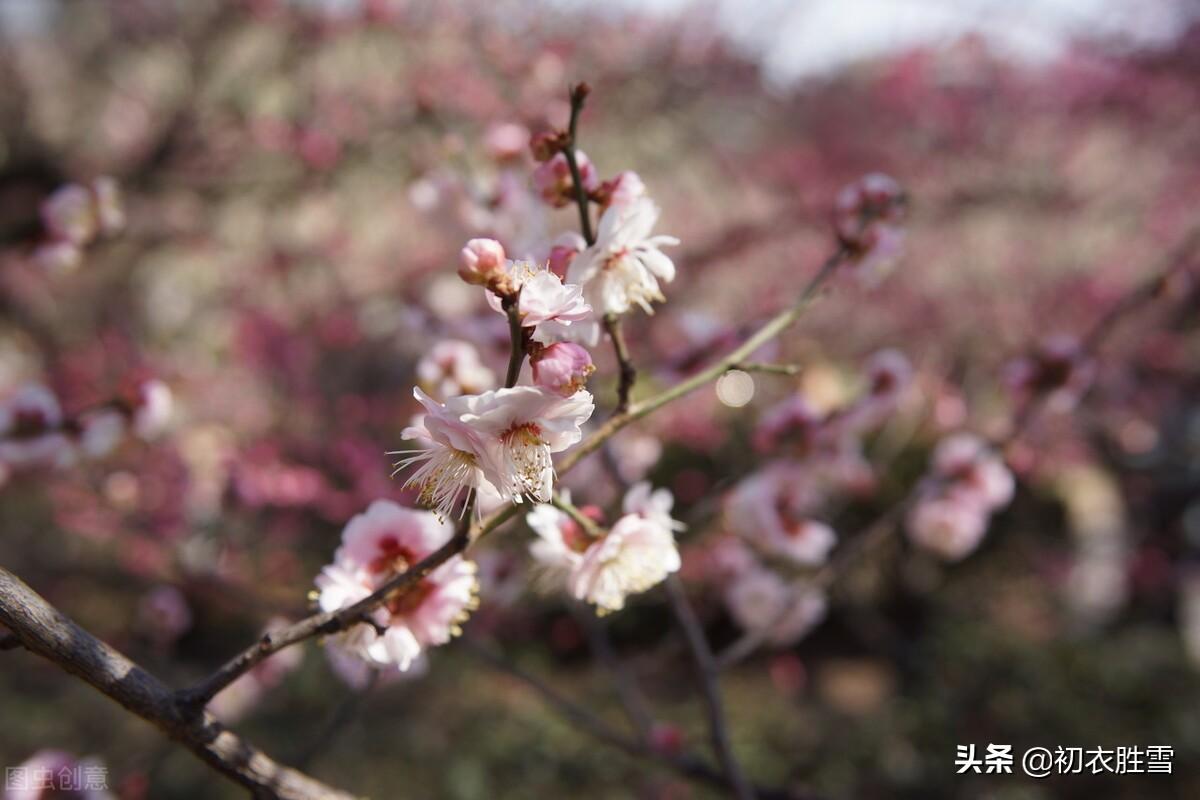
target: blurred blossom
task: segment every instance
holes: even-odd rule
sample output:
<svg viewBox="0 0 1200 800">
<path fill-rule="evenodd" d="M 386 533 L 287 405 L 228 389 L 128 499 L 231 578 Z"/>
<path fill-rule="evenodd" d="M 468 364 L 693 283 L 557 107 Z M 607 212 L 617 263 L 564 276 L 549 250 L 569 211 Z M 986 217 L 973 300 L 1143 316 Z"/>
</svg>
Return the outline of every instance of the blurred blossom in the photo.
<svg viewBox="0 0 1200 800">
<path fill-rule="evenodd" d="M 905 213 L 905 195 L 899 184 L 889 176 L 878 173 L 872 173 L 843 188 L 836 197 L 834 211 L 834 226 L 838 236 L 855 261 L 855 275 L 868 287 L 878 286 L 902 255 L 904 232 L 900 226 Z"/>
<path fill-rule="evenodd" d="M 165 431 L 170 421 L 174 404 L 170 388 L 160 380 L 152 379 L 140 383 L 136 390 L 133 414 L 133 429 L 138 436 L 144 439 L 153 439 Z"/>
<path fill-rule="evenodd" d="M 488 126 L 484 133 L 483 144 L 488 156 L 499 162 L 506 162 L 518 160 L 523 156 L 530 140 L 530 133 L 528 128 L 516 123 L 494 123 Z"/>
<path fill-rule="evenodd" d="M 140 625 L 151 634 L 154 639 L 164 644 L 173 642 L 189 630 L 192 625 L 192 614 L 186 598 L 180 590 L 174 586 L 164 585 L 154 589 L 142 597 L 138 607 L 138 620 Z"/>
<path fill-rule="evenodd" d="M 563 207 L 576 202 L 574 181 L 565 155 L 560 152 L 541 163 L 535 168 L 532 178 L 534 188 L 545 202 L 554 207 Z M 577 150 L 575 154 L 576 164 L 579 171 L 585 194 L 597 189 L 598 181 L 595 168 L 585 153 Z"/>
<path fill-rule="evenodd" d="M 824 563 L 837 540 L 837 536 L 829 526 L 811 517 L 824 500 L 824 494 L 814 482 L 810 473 L 799 463 L 785 461 L 774 461 L 742 480 L 725 500 L 724 518 L 729 529 L 768 554 L 785 557 L 801 565 L 812 566 Z"/>
<path fill-rule="evenodd" d="M 987 512 L 980 506 L 962 497 L 950 497 L 920 500 L 908 515 L 907 528 L 913 542 L 944 559 L 951 561 L 960 560 L 974 551 L 981 542 L 987 526 Z"/>
<path fill-rule="evenodd" d="M 823 592 L 800 581 L 789 584 L 775 572 L 758 567 L 736 573 L 725 588 L 724 600 L 733 618 L 744 630 L 765 633 L 767 642 L 776 646 L 785 646 L 793 644 L 801 639 L 824 619 L 828 603 Z"/>
<path fill-rule="evenodd" d="M 602 211 L 612 207 L 623 207 L 628 206 L 646 195 L 646 186 L 638 174 L 632 171 L 625 171 L 608 181 L 603 182 L 598 191 L 601 198 L 601 207 Z"/>
<path fill-rule="evenodd" d="M 440 340 L 418 361 L 416 370 L 419 383 L 426 391 L 443 398 L 466 394 L 474 394 L 494 388 L 496 383 L 495 373 L 481 362 L 477 348 L 468 342 L 457 340 Z"/>
<path fill-rule="evenodd" d="M 116 450 L 127 432 L 126 417 L 117 410 L 105 408 L 85 413 L 80 416 L 80 450 L 86 457 L 95 459 L 104 458 Z"/>
<path fill-rule="evenodd" d="M 91 193 L 84 187 L 77 184 L 68 184 L 54 191 L 42 204 L 41 209 L 42 220 L 47 232 L 52 239 L 66 242 L 79 246 L 89 243 L 99 230 L 99 221 L 95 212 Z"/>
</svg>

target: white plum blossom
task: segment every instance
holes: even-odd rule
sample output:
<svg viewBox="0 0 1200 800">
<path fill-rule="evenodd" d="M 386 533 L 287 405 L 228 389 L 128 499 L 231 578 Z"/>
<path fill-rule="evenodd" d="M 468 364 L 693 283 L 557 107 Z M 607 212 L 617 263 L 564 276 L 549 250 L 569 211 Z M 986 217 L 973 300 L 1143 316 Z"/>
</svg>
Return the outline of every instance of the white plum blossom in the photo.
<svg viewBox="0 0 1200 800">
<path fill-rule="evenodd" d="M 760 566 L 755 566 L 734 575 L 724 591 L 724 600 L 734 621 L 745 630 L 764 634 L 766 642 L 778 646 L 795 644 L 824 619 L 827 609 L 827 601 L 823 591 L 802 581 L 789 584 L 777 574 Z"/>
<path fill-rule="evenodd" d="M 409 670 L 424 650 L 450 641 L 476 604 L 477 585 L 475 564 L 456 554 L 424 578 L 371 612 L 372 624 L 357 625 L 335 637 L 337 646 L 375 667 Z M 316 580 L 319 606 L 324 611 L 335 611 L 358 602 L 444 545 L 454 535 L 453 525 L 428 512 L 406 508 L 388 500 L 378 500 L 346 525 L 332 564 L 325 566 Z"/>
<path fill-rule="evenodd" d="M 45 467 L 61 468 L 72 465 L 76 459 L 76 450 L 72 441 L 62 430 L 64 419 L 59 401 L 53 393 L 43 385 L 29 383 L 24 385 L 0 402 L 0 462 L 8 469 L 19 469 Z"/>
<path fill-rule="evenodd" d="M 622 610 L 628 596 L 646 591 L 680 569 L 681 561 L 671 527 L 662 524 L 662 520 L 637 514 L 627 514 L 619 519 L 605 535 L 588 546 L 578 564 L 571 571 L 568 582 L 569 589 L 574 598 L 594 604 L 601 613 Z"/>
<path fill-rule="evenodd" d="M 550 504 L 537 504 L 526 516 L 526 521 L 537 537 L 530 545 L 529 550 L 545 577 L 552 580 L 565 580 L 581 563 L 585 552 L 592 540 L 579 524 L 566 512 Z M 570 502 L 570 493 L 564 489 L 560 495 L 565 502 Z M 599 514 L 590 509 L 580 509 L 586 515 L 590 513 L 598 518 Z"/>
<path fill-rule="evenodd" d="M 554 474 L 551 454 L 564 450 L 582 439 L 581 425 L 589 419 L 594 409 L 593 397 L 585 390 L 565 398 L 539 387 L 522 386 L 451 398 L 440 404 L 418 389 L 413 392 L 427 411 L 420 425 L 405 429 L 404 439 L 422 441 L 423 449 L 406 454 L 396 465 L 397 471 L 415 464 L 421 464 L 405 485 L 419 487 L 423 503 L 436 509 L 443 516 L 448 515 L 466 490 L 488 483 L 504 501 L 521 503 L 526 496 L 542 502 L 549 502 Z"/>
<path fill-rule="evenodd" d="M 483 363 L 476 348 L 468 342 L 456 340 L 443 340 L 436 343 L 418 363 L 416 369 L 418 381 L 426 391 L 441 397 L 449 397 L 464 394 L 474 394 L 494 388 L 496 381 L 495 373 Z"/>
<path fill-rule="evenodd" d="M 674 501 L 672 493 L 667 488 L 654 489 L 650 481 L 641 481 L 631 486 L 623 500 L 623 512 L 649 519 L 672 531 L 681 531 L 687 529 L 685 524 L 671 517 Z"/>
<path fill-rule="evenodd" d="M 823 498 L 823 494 L 801 464 L 788 461 L 776 461 L 741 481 L 727 499 L 725 507 L 726 523 L 732 531 L 768 554 L 782 556 L 800 565 L 815 566 L 824 563 L 837 540 L 836 533 L 826 524 L 810 517 Z"/>
<path fill-rule="evenodd" d="M 625 314 L 635 305 L 652 315 L 651 303 L 664 301 L 660 283 L 670 283 L 675 277 L 675 264 L 660 250 L 664 246 L 677 245 L 680 241 L 672 236 L 650 234 L 660 215 L 660 208 L 650 198 L 642 197 L 623 205 L 613 205 L 601 215 L 596 242 L 573 260 L 566 276 L 570 283 L 582 285 L 588 302 L 601 314 Z"/>
<path fill-rule="evenodd" d="M 132 429 L 142 439 L 153 439 L 165 431 L 170 421 L 174 403 L 170 388 L 162 380 L 152 379 L 140 384 L 137 389 L 137 402 L 133 412 Z"/>
<path fill-rule="evenodd" d="M 988 520 L 987 512 L 977 505 L 952 496 L 919 501 L 908 514 L 907 529 L 910 539 L 921 547 L 948 561 L 957 561 L 967 556 L 979 546 L 986 531 Z"/>
</svg>

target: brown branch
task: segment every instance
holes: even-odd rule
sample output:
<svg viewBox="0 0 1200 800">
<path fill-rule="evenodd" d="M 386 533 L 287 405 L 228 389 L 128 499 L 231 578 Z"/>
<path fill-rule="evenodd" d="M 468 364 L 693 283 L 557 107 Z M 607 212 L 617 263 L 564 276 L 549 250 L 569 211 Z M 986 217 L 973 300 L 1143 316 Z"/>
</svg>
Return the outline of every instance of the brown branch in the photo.
<svg viewBox="0 0 1200 800">
<path fill-rule="evenodd" d="M 755 793 L 741 769 L 732 748 L 719 685 L 718 668 L 704 633 L 686 595 L 684 587 L 677 575 L 670 575 L 665 582 L 669 602 L 677 621 L 684 633 L 696 666 L 706 704 L 712 746 L 735 797 L 739 800 L 754 800 Z"/>
<path fill-rule="evenodd" d="M 502 298 L 502 307 L 508 320 L 511 343 L 510 356 L 507 369 L 505 387 L 510 388 L 515 386 L 518 380 L 523 363 L 525 354 L 524 331 L 519 310 L 520 290 L 515 293 Z"/>
<path fill-rule="evenodd" d="M 566 140 L 562 150 L 572 177 L 574 193 L 579 213 L 581 232 L 588 246 L 594 245 L 596 240 L 591 225 L 589 199 L 582 181 L 582 175 L 576 159 L 577 137 L 577 124 L 590 90 L 588 83 L 580 83 L 569 90 L 571 111 Z"/>
<path fill-rule="evenodd" d="M 172 691 L 152 675 L 75 624 L 15 576 L 0 567 L 0 620 L 27 650 L 46 659 L 83 680 L 131 712 L 155 725 L 166 735 L 189 749 L 215 770 L 250 790 L 254 797 L 284 800 L 352 800 L 352 795 L 325 785 L 305 774 L 278 763 L 207 714 L 193 714 L 179 704 Z"/>
<path fill-rule="evenodd" d="M 618 402 L 616 410 L 617 415 L 626 412 L 630 404 L 630 398 L 637 376 L 636 368 L 633 363 L 623 334 L 621 318 L 615 314 L 606 314 L 603 318 L 604 326 L 612 341 L 614 352 L 619 368 Z"/>
</svg>

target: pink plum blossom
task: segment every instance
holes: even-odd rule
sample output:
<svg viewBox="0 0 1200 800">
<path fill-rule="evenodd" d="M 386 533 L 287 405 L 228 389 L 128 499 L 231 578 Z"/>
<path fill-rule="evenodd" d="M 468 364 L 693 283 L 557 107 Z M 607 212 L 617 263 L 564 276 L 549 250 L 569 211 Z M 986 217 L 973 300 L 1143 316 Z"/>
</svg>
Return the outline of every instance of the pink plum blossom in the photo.
<svg viewBox="0 0 1200 800">
<path fill-rule="evenodd" d="M 948 496 L 939 498 L 923 499 L 916 504 L 908 515 L 907 528 L 910 539 L 916 544 L 942 558 L 951 561 L 961 560 L 975 550 L 981 542 L 987 527 L 987 513 L 982 507 L 961 497 Z"/>
<path fill-rule="evenodd" d="M 595 370 L 590 354 L 581 346 L 568 342 L 560 342 L 548 346 L 541 350 L 530 360 L 534 384 L 564 397 L 568 397 L 583 389 L 589 377 Z"/>
<path fill-rule="evenodd" d="M 777 460 L 740 482 L 727 499 L 725 507 L 725 520 L 730 529 L 767 553 L 784 557 L 802 565 L 811 566 L 823 564 L 837 540 L 835 532 L 826 524 L 810 517 L 823 498 L 823 493 L 801 464 Z"/>
<path fill-rule="evenodd" d="M 461 556 L 454 556 L 414 585 L 372 612 L 373 625 L 358 625 L 336 637 L 338 646 L 373 666 L 409 670 L 424 650 L 450 641 L 476 603 L 477 582 L 475 565 Z M 318 603 L 323 611 L 335 611 L 363 599 L 398 574 L 412 567 L 450 540 L 454 532 L 453 525 L 432 514 L 403 507 L 391 501 L 379 500 L 348 522 L 332 564 L 326 566 L 316 580 L 319 593 Z"/>
<path fill-rule="evenodd" d="M 459 276 L 468 284 L 487 285 L 504 271 L 506 260 L 506 254 L 502 245 L 494 239 L 470 239 L 460 252 Z"/>
</svg>

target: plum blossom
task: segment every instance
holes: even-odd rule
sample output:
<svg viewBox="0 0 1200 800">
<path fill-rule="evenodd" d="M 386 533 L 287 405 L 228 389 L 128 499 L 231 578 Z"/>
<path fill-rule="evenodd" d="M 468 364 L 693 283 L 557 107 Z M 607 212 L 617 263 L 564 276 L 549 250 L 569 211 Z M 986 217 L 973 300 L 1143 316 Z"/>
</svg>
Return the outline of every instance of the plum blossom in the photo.
<svg viewBox="0 0 1200 800">
<path fill-rule="evenodd" d="M 513 262 L 506 263 L 505 270 L 507 291 L 519 293 L 517 308 L 523 328 L 535 328 L 531 338 L 540 343 L 550 344 L 562 337 L 563 332 L 574 324 L 588 320 L 592 315 L 592 308 L 585 300 L 580 286 L 570 283 L 564 283 L 560 277 L 548 269 L 538 267 L 527 261 Z M 490 306 L 498 312 L 505 313 L 502 301 L 495 293 L 489 293 L 487 298 Z"/>
<path fill-rule="evenodd" d="M 443 340 L 436 343 L 418 363 L 416 369 L 418 381 L 425 390 L 441 397 L 478 393 L 493 388 L 496 382 L 496 377 L 493 371 L 482 363 L 477 349 L 468 342 L 457 340 Z"/>
<path fill-rule="evenodd" d="M 568 282 L 583 286 L 585 296 L 593 308 L 604 314 L 624 314 L 635 304 L 649 314 L 653 313 L 651 303 L 665 301 L 659 284 L 672 282 L 675 275 L 675 265 L 661 250 L 662 246 L 678 245 L 680 240 L 672 236 L 650 234 L 660 214 L 660 208 L 649 198 L 641 197 L 625 205 L 611 207 L 601 215 L 596 242 L 573 260 L 568 271 Z"/>
<path fill-rule="evenodd" d="M 664 525 L 659 517 L 628 514 L 619 519 L 605 535 L 588 546 L 579 562 L 571 571 L 568 582 L 569 589 L 574 598 L 594 604 L 601 613 L 622 610 L 628 596 L 646 591 L 680 569 L 681 561 L 671 527 Z"/>
<path fill-rule="evenodd" d="M 0 462 L 13 469 L 45 467 L 66 467 L 75 462 L 76 452 L 73 442 L 62 430 L 64 419 L 58 399 L 46 387 L 36 384 L 24 384 L 0 403 Z"/>
<path fill-rule="evenodd" d="M 336 646 L 377 668 L 394 668 L 407 672 L 427 648 L 445 643 L 460 632 L 460 627 L 477 603 L 476 567 L 472 562 L 456 554 L 423 579 L 370 613 L 374 625 L 358 625 L 336 636 Z M 430 513 L 407 508 L 386 500 L 378 500 L 346 525 L 332 564 L 325 566 L 316 580 L 319 607 L 325 611 L 336 611 L 365 598 L 388 581 L 424 559 L 451 539 L 454 525 Z"/>
<path fill-rule="evenodd" d="M 43 201 L 40 208 L 42 221 L 48 235 L 55 240 L 69 242 L 78 246 L 86 244 L 92 240 L 99 230 L 99 223 L 93 207 L 92 195 L 86 187 L 72 183 L 58 188 Z"/>
<path fill-rule="evenodd" d="M 687 527 L 681 522 L 671 517 L 674 501 L 672 493 L 667 488 L 654 489 L 650 481 L 641 481 L 631 486 L 623 500 L 623 512 L 651 520 L 672 531 L 682 531 Z"/>
<path fill-rule="evenodd" d="M 725 520 L 731 530 L 766 553 L 783 557 L 801 565 L 813 566 L 823 564 L 837 540 L 836 533 L 826 524 L 810 517 L 825 496 L 803 465 L 789 461 L 776 461 L 740 482 L 727 499 L 725 507 Z"/>
<path fill-rule="evenodd" d="M 987 512 L 980 506 L 967 501 L 963 497 L 949 496 L 919 501 L 908 514 L 907 529 L 911 540 L 921 547 L 948 561 L 960 560 L 975 550 L 981 542 L 986 531 L 988 520 Z"/>
<path fill-rule="evenodd" d="M 539 387 L 521 386 L 450 398 L 443 405 L 416 388 L 413 392 L 427 412 L 420 425 L 405 429 L 403 438 L 427 443 L 424 449 L 406 455 L 396 464 L 396 472 L 414 464 L 421 464 L 405 485 L 420 488 L 422 502 L 435 508 L 442 517 L 448 515 L 466 490 L 488 483 L 504 501 L 521 503 L 526 495 L 544 503 L 550 500 L 554 472 L 551 456 L 578 442 L 582 436 L 580 426 L 591 417 L 594 406 L 592 396 L 584 390 L 565 398 Z"/>
<path fill-rule="evenodd" d="M 934 450 L 931 461 L 932 475 L 922 495 L 908 513 L 907 530 L 911 541 L 946 560 L 960 560 L 975 550 L 983 540 L 991 514 L 1011 503 L 1015 488 L 1015 482 L 1011 472 L 1000 458 L 977 436 L 967 433 L 957 433 L 943 439 Z"/>
<path fill-rule="evenodd" d="M 550 504 L 537 504 L 526 516 L 526 521 L 537 537 L 529 546 L 530 553 L 548 578 L 564 579 L 582 563 L 583 554 L 593 540 L 579 523 L 564 511 Z M 599 509 L 593 505 L 579 509 L 584 515 L 595 522 L 601 522 L 602 516 Z M 560 495 L 565 502 L 570 502 L 570 493 L 565 490 Z"/>
<path fill-rule="evenodd" d="M 596 370 L 588 351 L 576 344 L 568 342 L 558 342 L 542 349 L 530 359 L 534 384 L 562 396 L 568 397 L 583 389 L 590 375 Z"/>
<path fill-rule="evenodd" d="M 171 418 L 174 403 L 170 388 L 161 380 L 151 379 L 142 382 L 136 387 L 131 426 L 134 432 L 140 437 L 148 440 L 156 437 L 166 430 Z"/>
<path fill-rule="evenodd" d="M 568 231 L 557 237 L 551 245 L 548 257 L 548 268 L 552 272 L 565 280 L 569 268 L 574 259 L 588 247 L 582 235 L 573 231 Z"/>
<path fill-rule="evenodd" d="M 534 171 L 532 178 L 534 189 L 548 205 L 558 208 L 564 207 L 576 201 L 574 182 L 565 153 L 558 152 L 538 165 Z M 584 190 L 589 193 L 597 188 L 598 182 L 595 167 L 585 153 L 576 149 L 575 159 Z"/>
<path fill-rule="evenodd" d="M 827 600 L 823 591 L 803 581 L 788 583 L 775 572 L 756 565 L 734 575 L 724 590 L 724 601 L 735 622 L 745 630 L 765 634 L 765 641 L 776 646 L 786 646 L 798 642 L 824 619 L 827 609 Z"/>
</svg>

